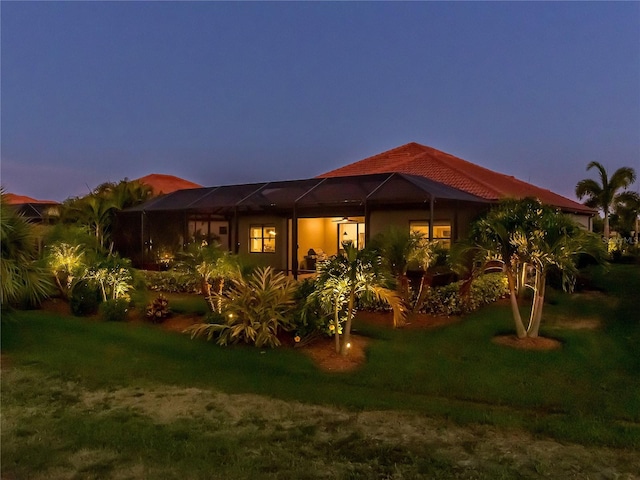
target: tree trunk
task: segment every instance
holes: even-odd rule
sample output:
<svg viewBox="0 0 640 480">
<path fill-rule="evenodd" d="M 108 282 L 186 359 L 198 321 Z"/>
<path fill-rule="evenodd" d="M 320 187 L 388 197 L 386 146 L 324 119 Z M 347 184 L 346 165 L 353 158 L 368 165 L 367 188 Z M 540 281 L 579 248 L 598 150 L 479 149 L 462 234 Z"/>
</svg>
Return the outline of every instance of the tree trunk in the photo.
<svg viewBox="0 0 640 480">
<path fill-rule="evenodd" d="M 509 285 L 510 299 L 511 307 L 517 334 L 518 338 L 522 338 L 526 337 L 526 332 L 519 310 L 518 306 L 518 302 L 515 289 L 515 281 L 513 273 L 508 268 L 505 272 L 507 276 Z"/>
<path fill-rule="evenodd" d="M 537 283 L 534 308 L 536 312 L 532 312 L 532 322 L 529 328 L 528 335 L 529 337 L 534 338 L 538 337 L 544 303 L 544 299 L 546 286 L 546 272 L 544 269 L 540 274 L 540 279 Z"/>
<path fill-rule="evenodd" d="M 349 351 L 350 347 L 350 333 L 353 315 L 353 311 L 355 302 L 355 287 L 352 287 L 349 296 L 347 318 L 343 334 L 344 334 L 340 353 L 343 355 L 347 355 Z"/>
<path fill-rule="evenodd" d="M 220 315 L 222 312 L 222 295 L 225 281 L 224 277 L 220 277 L 219 282 L 218 293 L 217 310 Z"/>
<path fill-rule="evenodd" d="M 518 285 L 517 286 L 517 295 L 518 299 L 522 299 L 525 290 L 527 277 L 527 264 L 525 261 L 522 265 L 522 271 L 520 272 Z"/>
<path fill-rule="evenodd" d="M 412 311 L 412 312 L 416 313 L 420 308 L 422 305 L 424 293 L 424 285 L 426 281 L 426 275 L 427 277 L 426 269 L 424 273 L 422 276 L 420 281 L 420 285 L 416 300 L 413 306 Z"/>
<path fill-rule="evenodd" d="M 609 217 L 608 208 L 607 206 L 604 210 L 604 232 L 603 234 L 608 247 L 609 238 L 610 234 Z"/>
<path fill-rule="evenodd" d="M 340 324 L 339 319 L 339 309 L 338 304 L 336 298 L 336 301 L 334 313 L 334 331 L 335 345 L 335 349 L 336 353 L 340 353 L 340 341 L 339 328 Z"/>
<path fill-rule="evenodd" d="M 527 327 L 527 335 L 532 329 L 532 328 L 537 310 L 538 294 L 539 288 L 539 284 L 540 278 L 539 271 L 536 267 L 535 276 L 533 288 L 533 296 L 531 302 L 531 307 L 529 317 L 529 321 Z"/>
<path fill-rule="evenodd" d="M 54 277 L 57 285 L 64 300 L 68 300 L 68 295 L 66 289 L 64 288 L 63 287 L 59 278 L 57 274 L 55 273 L 54 272 Z"/>
</svg>

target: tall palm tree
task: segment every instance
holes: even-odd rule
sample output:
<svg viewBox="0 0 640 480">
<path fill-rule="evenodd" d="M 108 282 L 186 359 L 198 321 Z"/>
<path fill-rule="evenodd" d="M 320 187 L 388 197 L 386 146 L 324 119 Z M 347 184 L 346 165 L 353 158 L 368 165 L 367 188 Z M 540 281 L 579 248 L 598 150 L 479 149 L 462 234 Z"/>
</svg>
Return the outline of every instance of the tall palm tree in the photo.
<svg viewBox="0 0 640 480">
<path fill-rule="evenodd" d="M 595 208 L 602 210 L 604 217 L 604 234 L 605 240 L 609 238 L 610 231 L 609 224 L 609 217 L 611 209 L 615 202 L 619 191 L 626 188 L 636 181 L 636 173 L 634 169 L 630 167 L 622 167 L 616 170 L 610 178 L 609 178 L 606 170 L 603 165 L 595 161 L 591 161 L 587 166 L 587 170 L 594 168 L 598 169 L 599 178 L 599 182 L 592 179 L 584 179 L 578 182 L 575 190 L 576 196 L 580 199 L 587 196 L 587 200 L 583 203 L 588 207 Z"/>
<path fill-rule="evenodd" d="M 635 230 L 635 243 L 638 243 L 640 224 L 640 194 L 632 191 L 627 191 L 618 195 L 616 200 L 615 209 L 620 221 L 628 231 Z"/>
</svg>

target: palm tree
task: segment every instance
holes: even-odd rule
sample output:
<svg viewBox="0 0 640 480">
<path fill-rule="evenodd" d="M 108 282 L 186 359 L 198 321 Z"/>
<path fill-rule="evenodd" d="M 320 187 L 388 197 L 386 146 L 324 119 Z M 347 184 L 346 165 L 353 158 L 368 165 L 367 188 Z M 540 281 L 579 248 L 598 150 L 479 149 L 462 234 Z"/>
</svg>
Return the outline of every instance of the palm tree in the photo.
<svg viewBox="0 0 640 480">
<path fill-rule="evenodd" d="M 84 246 L 77 244 L 74 245 L 62 242 L 54 242 L 48 248 L 47 263 L 63 298 L 68 301 L 74 282 L 80 279 L 86 266 Z"/>
<path fill-rule="evenodd" d="M 384 264 L 396 280 L 397 291 L 402 297 L 407 305 L 411 305 L 411 295 L 407 270 L 411 264 L 418 266 L 423 272 L 417 297 L 413 306 L 414 311 L 419 308 L 423 295 L 423 288 L 426 279 L 427 271 L 435 256 L 438 245 L 438 241 L 430 242 L 423 233 L 395 227 L 391 227 L 374 239 L 373 248 L 378 250 L 382 256 Z"/>
<path fill-rule="evenodd" d="M 222 307 L 222 294 L 227 280 L 241 278 L 241 269 L 237 257 L 223 250 L 219 243 L 208 244 L 204 241 L 202 245 L 192 244 L 179 257 L 176 269 L 188 275 L 195 276 L 199 279 L 202 294 L 213 312 L 221 313 Z M 215 296 L 212 291 L 212 283 L 216 285 Z"/>
<path fill-rule="evenodd" d="M 606 169 L 602 165 L 594 160 L 587 165 L 587 170 L 594 168 L 598 169 L 600 183 L 592 179 L 584 179 L 578 182 L 575 190 L 576 196 L 580 199 L 586 196 L 587 200 L 583 203 L 588 207 L 595 208 L 602 210 L 604 217 L 604 236 L 607 240 L 610 234 L 609 221 L 610 210 L 615 203 L 618 193 L 621 189 L 625 189 L 636 181 L 636 173 L 632 167 L 622 167 L 615 171 L 609 179 Z"/>
<path fill-rule="evenodd" d="M 530 199 L 520 201 L 512 200 L 505 200 L 472 225 L 468 245 L 459 253 L 459 257 L 472 256 L 476 271 L 485 271 L 488 265 L 497 263 L 501 265 L 508 282 L 511 309 L 518 338 L 526 338 L 526 330 L 519 309 L 518 301 L 519 281 L 519 272 L 526 269 L 518 256 L 518 247 L 510 240 L 515 234 L 525 235 L 526 222 L 532 215 L 538 205 L 537 201 Z"/>
<path fill-rule="evenodd" d="M 558 269 L 562 275 L 562 286 L 565 291 L 573 291 L 577 272 L 576 260 L 580 254 L 589 255 L 600 263 L 604 262 L 606 251 L 604 245 L 597 236 L 583 229 L 567 215 L 557 212 L 549 207 L 545 206 L 537 210 L 538 214 L 534 225 L 529 225 L 532 229 L 528 231 L 526 236 L 517 234 L 512 237 L 511 242 L 517 246 L 521 261 L 526 262 L 533 267 L 534 275 L 534 282 L 529 286 L 534 292 L 527 331 L 527 336 L 532 338 L 538 336 L 545 296 L 547 274 L 552 267 Z"/>
<path fill-rule="evenodd" d="M 632 191 L 627 191 L 619 194 L 616 201 L 615 208 L 615 212 L 617 213 L 619 220 L 623 227 L 629 231 L 634 230 L 635 234 L 635 243 L 638 243 L 640 224 L 640 194 Z"/>
<path fill-rule="evenodd" d="M 406 310 L 401 296 L 395 291 L 384 286 L 385 281 L 380 268 L 381 258 L 370 249 L 358 250 L 351 241 L 343 242 L 343 252 L 322 263 L 318 267 L 318 274 L 315 281 L 316 290 L 308 299 L 309 303 L 317 299 L 324 310 L 332 315 L 332 322 L 335 339 L 336 352 L 347 355 L 350 347 L 352 323 L 356 309 L 356 299 L 368 294 L 390 305 L 394 312 L 394 326 L 403 324 L 406 316 Z M 343 334 L 341 341 L 341 330 Z"/>
<path fill-rule="evenodd" d="M 512 312 L 518 338 L 538 337 L 546 288 L 546 275 L 552 267 L 559 269 L 563 277 L 563 287 L 567 290 L 571 290 L 575 281 L 577 257 L 581 254 L 587 254 L 599 261 L 604 261 L 605 252 L 603 243 L 594 235 L 581 228 L 570 217 L 542 204 L 537 200 L 528 198 L 523 200 L 506 200 L 475 223 L 472 229 L 471 240 L 478 270 L 484 270 L 488 262 L 500 262 L 508 281 Z M 528 325 L 525 327 L 519 310 L 517 288 L 519 273 L 526 272 L 529 268 L 533 270 L 534 284 L 528 285 L 534 292 Z"/>
<path fill-rule="evenodd" d="M 397 227 L 391 227 L 384 232 L 376 237 L 372 243 L 373 247 L 379 251 L 382 257 L 384 264 L 396 281 L 396 288 L 407 304 L 410 302 L 410 296 L 409 281 L 407 275 L 407 271 L 409 264 L 408 259 L 418 247 L 419 243 L 422 238 L 420 233 L 416 232 L 411 232 L 407 229 L 401 229 Z"/>
<path fill-rule="evenodd" d="M 24 217 L 16 213 L 5 201 L 5 192 L 0 189 L 0 243 L 1 247 L 0 266 L 0 305 L 4 307 L 9 304 L 25 301 L 31 304 L 36 304 L 48 296 L 52 286 L 46 268 L 39 263 L 37 256 L 37 245 L 33 227 Z"/>
<path fill-rule="evenodd" d="M 109 238 L 109 233 L 115 219 L 115 213 L 120 210 L 140 204 L 150 198 L 152 192 L 151 187 L 141 184 L 137 181 L 130 182 L 126 179 L 117 183 L 107 182 L 99 185 L 90 194 L 83 197 L 68 199 L 63 205 L 63 221 L 70 223 L 76 222 L 87 227 L 95 236 L 100 246 L 106 249 Z"/>
</svg>

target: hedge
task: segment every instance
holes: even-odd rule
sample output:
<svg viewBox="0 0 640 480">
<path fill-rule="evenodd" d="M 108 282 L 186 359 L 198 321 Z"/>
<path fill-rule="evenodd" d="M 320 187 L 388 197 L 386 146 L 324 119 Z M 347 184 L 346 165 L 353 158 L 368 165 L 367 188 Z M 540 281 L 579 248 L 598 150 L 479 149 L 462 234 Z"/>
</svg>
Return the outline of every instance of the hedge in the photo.
<svg viewBox="0 0 640 480">
<path fill-rule="evenodd" d="M 425 297 L 424 304 L 420 311 L 436 315 L 460 315 L 472 312 L 484 305 L 492 303 L 508 294 L 508 286 L 505 275 L 501 273 L 489 273 L 481 276 L 473 280 L 469 291 L 464 295 L 460 294 L 460 289 L 466 281 L 459 281 L 440 287 L 430 288 Z"/>
<path fill-rule="evenodd" d="M 155 291 L 171 293 L 200 293 L 200 285 L 198 279 L 193 276 L 188 276 L 183 273 L 170 270 L 166 271 L 157 271 L 141 270 L 140 272 L 144 278 L 148 289 Z"/>
</svg>

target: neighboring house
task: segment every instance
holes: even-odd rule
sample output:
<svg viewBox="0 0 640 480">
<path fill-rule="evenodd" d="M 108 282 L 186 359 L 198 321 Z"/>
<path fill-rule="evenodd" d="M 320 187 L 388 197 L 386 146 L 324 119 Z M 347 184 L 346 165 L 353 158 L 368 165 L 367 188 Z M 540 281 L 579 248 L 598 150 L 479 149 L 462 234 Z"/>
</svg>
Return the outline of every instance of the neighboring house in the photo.
<svg viewBox="0 0 640 480">
<path fill-rule="evenodd" d="M 9 193 L 4 195 L 6 202 L 20 214 L 32 223 L 50 223 L 59 217 L 59 203 L 51 200 L 38 200 L 31 197 Z"/>
<path fill-rule="evenodd" d="M 422 231 L 430 238 L 439 241 L 445 246 L 466 236 L 470 224 L 479 214 L 501 198 L 533 196 L 582 218 L 586 226 L 594 212 L 577 203 L 548 191 L 472 164 L 430 148 L 412 143 L 311 179 L 180 190 L 157 198 L 121 213 L 115 244 L 121 253 L 133 259 L 135 264 L 147 267 L 163 263 L 188 242 L 218 241 L 232 252 L 251 256 L 256 262 L 291 272 L 295 276 L 301 272 L 314 270 L 317 259 L 336 254 L 344 240 L 350 240 L 361 249 L 372 237 L 392 225 Z"/>
<path fill-rule="evenodd" d="M 180 190 L 198 188 L 202 188 L 202 185 L 171 175 L 161 174 L 150 174 L 134 180 L 151 187 L 153 196 L 157 196 L 163 194 L 168 194 Z"/>
</svg>

